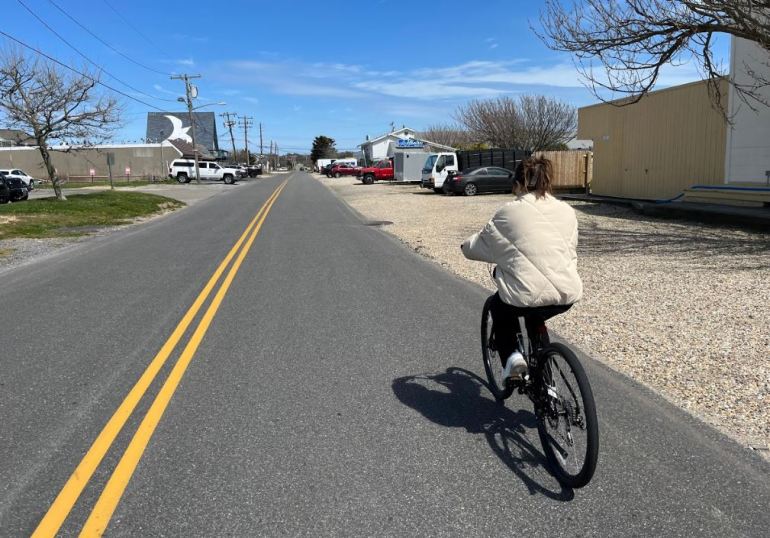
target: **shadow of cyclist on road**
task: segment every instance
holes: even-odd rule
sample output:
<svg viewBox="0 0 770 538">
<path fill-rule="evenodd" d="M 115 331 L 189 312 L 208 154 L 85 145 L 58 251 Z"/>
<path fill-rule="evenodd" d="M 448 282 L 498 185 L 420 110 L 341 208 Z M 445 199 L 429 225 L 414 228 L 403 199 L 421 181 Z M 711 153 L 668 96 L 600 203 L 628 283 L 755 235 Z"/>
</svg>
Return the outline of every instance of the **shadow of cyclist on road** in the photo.
<svg viewBox="0 0 770 538">
<path fill-rule="evenodd" d="M 489 445 L 495 453 L 528 487 L 530 494 L 541 494 L 554 500 L 569 501 L 574 497 L 573 490 L 559 486 L 560 490 L 552 490 L 541 484 L 532 476 L 538 467 L 547 469 L 546 457 L 526 437 L 527 431 L 536 432 L 536 419 L 533 413 L 523 410 L 513 411 L 482 394 L 482 389 L 486 390 L 486 382 L 471 372 L 460 368 L 452 367 L 442 373 L 408 376 L 395 379 L 392 384 L 393 391 L 401 402 L 419 412 L 434 423 L 447 427 L 461 427 L 471 434 L 484 434 Z"/>
</svg>

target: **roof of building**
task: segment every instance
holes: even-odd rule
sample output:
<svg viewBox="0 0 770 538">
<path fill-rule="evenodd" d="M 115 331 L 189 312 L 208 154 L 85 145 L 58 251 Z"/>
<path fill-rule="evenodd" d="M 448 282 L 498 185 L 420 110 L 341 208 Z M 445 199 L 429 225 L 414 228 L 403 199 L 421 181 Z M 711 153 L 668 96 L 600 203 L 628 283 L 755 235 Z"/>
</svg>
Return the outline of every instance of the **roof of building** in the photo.
<svg viewBox="0 0 770 538">
<path fill-rule="evenodd" d="M 176 148 L 166 140 L 161 143 L 143 143 L 121 144 L 80 145 L 76 145 L 60 144 L 48 146 L 48 149 L 55 151 L 82 150 L 95 149 L 103 150 L 112 149 L 143 148 L 172 147 Z M 18 146 L 4 147 L 0 146 L 0 151 L 37 151 L 39 147 L 35 146 Z"/>
<path fill-rule="evenodd" d="M 193 145 L 181 139 L 177 139 L 173 140 L 165 140 L 170 143 L 184 156 L 194 156 L 195 153 Z M 195 144 L 197 145 L 198 153 L 199 157 L 208 159 L 213 157 L 210 153 L 208 149 L 203 146 L 199 144 Z"/>
<path fill-rule="evenodd" d="M 35 140 L 28 134 L 22 130 L 14 129 L 0 129 L 0 141 L 6 141 L 16 145 L 27 145 L 34 144 Z"/>
<path fill-rule="evenodd" d="M 384 134 L 372 139 L 366 141 L 358 145 L 358 147 L 362 147 L 368 144 L 372 144 L 391 137 L 394 138 L 400 138 L 399 134 L 403 133 L 406 136 L 411 136 L 415 139 L 423 142 L 428 145 L 438 149 L 443 149 L 451 151 L 455 151 L 455 148 L 434 142 L 415 136 L 418 132 L 408 127 L 404 127 Z"/>
<path fill-rule="evenodd" d="M 405 127 L 403 127 L 400 129 L 394 130 L 383 134 L 379 136 L 366 141 L 360 145 L 364 145 L 368 143 L 373 143 L 385 139 L 389 137 L 394 136 L 398 137 L 399 133 L 403 133 L 408 136 L 410 134 L 414 135 L 417 132 L 413 129 Z"/>
</svg>

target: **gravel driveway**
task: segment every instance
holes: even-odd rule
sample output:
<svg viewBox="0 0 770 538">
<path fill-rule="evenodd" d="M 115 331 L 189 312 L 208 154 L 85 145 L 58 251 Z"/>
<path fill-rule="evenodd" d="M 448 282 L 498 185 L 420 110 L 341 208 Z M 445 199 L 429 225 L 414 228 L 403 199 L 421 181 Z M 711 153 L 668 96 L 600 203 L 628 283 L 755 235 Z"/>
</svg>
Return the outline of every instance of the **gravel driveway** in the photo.
<svg viewBox="0 0 770 538">
<path fill-rule="evenodd" d="M 580 225 L 579 268 L 585 287 L 584 299 L 566 314 L 549 322 L 558 333 L 593 356 L 651 388 L 745 444 L 761 450 L 767 458 L 770 439 L 770 234 L 645 217 L 621 206 L 574 202 Z M 331 179 L 315 176 L 369 219 L 394 222 L 386 229 L 418 252 L 463 277 L 494 290 L 486 264 L 465 260 L 458 247 L 468 235 L 478 231 L 498 208 L 511 198 L 506 195 L 488 195 L 469 198 L 440 196 L 415 186 L 379 184 L 365 186 L 350 178 Z"/>
</svg>

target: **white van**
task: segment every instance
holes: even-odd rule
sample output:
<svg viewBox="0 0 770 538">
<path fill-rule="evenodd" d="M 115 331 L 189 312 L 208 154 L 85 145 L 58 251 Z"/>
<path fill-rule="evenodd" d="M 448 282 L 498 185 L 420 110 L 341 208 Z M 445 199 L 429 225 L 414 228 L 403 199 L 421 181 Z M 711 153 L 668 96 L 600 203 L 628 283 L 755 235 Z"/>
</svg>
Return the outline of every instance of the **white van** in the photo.
<svg viewBox="0 0 770 538">
<path fill-rule="evenodd" d="M 458 173 L 458 159 L 456 153 L 435 153 L 429 155 L 422 170 L 421 187 L 424 188 L 432 189 L 437 193 L 441 193 L 443 185 L 450 172 Z"/>
<path fill-rule="evenodd" d="M 200 178 L 204 180 L 224 181 L 227 185 L 235 182 L 240 175 L 240 171 L 233 168 L 229 168 L 223 167 L 214 162 L 206 161 L 199 161 Z M 195 178 L 195 161 L 192 159 L 175 159 L 171 164 L 169 168 L 169 174 L 171 178 L 176 178 L 179 183 L 188 183 Z"/>
</svg>

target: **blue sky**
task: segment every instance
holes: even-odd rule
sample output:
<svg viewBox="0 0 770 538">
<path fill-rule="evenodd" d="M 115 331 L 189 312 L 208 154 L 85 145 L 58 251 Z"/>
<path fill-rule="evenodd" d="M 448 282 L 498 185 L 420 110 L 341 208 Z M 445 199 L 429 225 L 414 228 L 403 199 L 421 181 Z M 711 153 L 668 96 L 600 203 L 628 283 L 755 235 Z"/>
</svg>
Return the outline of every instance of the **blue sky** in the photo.
<svg viewBox="0 0 770 538">
<path fill-rule="evenodd" d="M 582 86 L 569 56 L 548 50 L 532 32 L 529 24 L 537 25 L 542 2 L 511 0 L 405 2 L 392 0 L 339 1 L 331 0 L 236 1 L 212 2 L 185 1 L 53 0 L 64 10 L 120 52 L 152 70 L 138 66 L 103 45 L 60 12 L 49 0 L 22 0 L 28 6 L 75 47 L 122 82 L 105 75 L 102 80 L 162 110 L 181 111 L 175 97 L 183 94 L 183 83 L 168 79 L 171 73 L 201 74 L 198 105 L 226 100 L 227 104 L 203 109 L 251 116 L 263 124 L 265 144 L 274 139 L 283 151 L 308 151 L 315 136 L 322 133 L 336 139 L 338 149 L 352 149 L 366 137 L 388 131 L 390 122 L 419 129 L 431 124 L 450 121 L 458 105 L 473 99 L 524 93 L 542 93 L 582 106 L 596 101 Z M 48 30 L 15 0 L 4 0 L 1 29 L 69 64 L 80 67 L 88 63 Z M 125 99 L 125 124 L 115 140 L 136 140 L 144 136 L 148 106 Z M 660 87 L 699 79 L 696 68 L 686 65 L 665 71 Z M 721 57 L 727 58 L 727 40 L 721 40 L 718 47 Z M 220 144 L 229 147 L 220 121 Z M 259 135 L 255 128 L 250 135 L 250 148 Z M 237 132 L 236 145 L 242 147 L 242 132 Z"/>
</svg>

